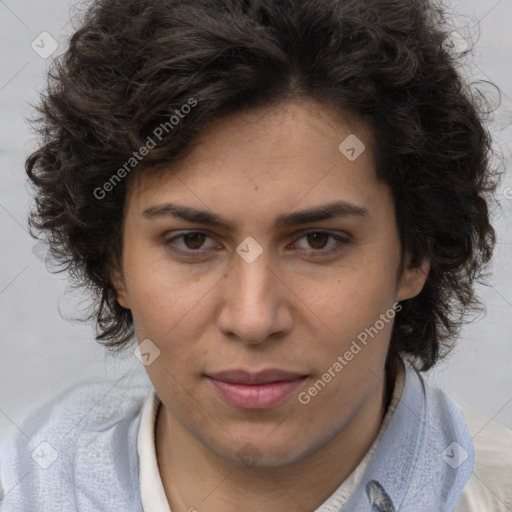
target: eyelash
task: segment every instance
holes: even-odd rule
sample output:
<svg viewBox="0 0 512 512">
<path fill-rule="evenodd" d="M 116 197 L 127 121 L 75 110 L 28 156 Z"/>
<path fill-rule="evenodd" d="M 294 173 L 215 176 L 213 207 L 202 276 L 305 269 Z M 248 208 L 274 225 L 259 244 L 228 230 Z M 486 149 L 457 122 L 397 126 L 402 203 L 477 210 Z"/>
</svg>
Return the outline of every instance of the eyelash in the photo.
<svg viewBox="0 0 512 512">
<path fill-rule="evenodd" d="M 322 230 L 311 230 L 303 233 L 296 241 L 300 240 L 305 237 L 312 234 L 317 234 L 328 235 L 328 237 L 336 240 L 339 244 L 333 248 L 327 250 L 321 249 L 312 249 L 309 251 L 304 251 L 316 257 L 319 256 L 327 256 L 338 252 L 343 248 L 338 245 L 342 246 L 349 243 L 348 237 L 344 237 Z M 206 255 L 208 251 L 196 250 L 190 249 L 186 250 L 178 249 L 172 246 L 173 242 L 179 239 L 182 239 L 186 236 L 191 234 L 204 235 L 209 238 L 211 238 L 206 232 L 200 231 L 186 231 L 173 236 L 164 238 L 162 245 L 171 252 L 191 257 L 199 255 Z"/>
</svg>

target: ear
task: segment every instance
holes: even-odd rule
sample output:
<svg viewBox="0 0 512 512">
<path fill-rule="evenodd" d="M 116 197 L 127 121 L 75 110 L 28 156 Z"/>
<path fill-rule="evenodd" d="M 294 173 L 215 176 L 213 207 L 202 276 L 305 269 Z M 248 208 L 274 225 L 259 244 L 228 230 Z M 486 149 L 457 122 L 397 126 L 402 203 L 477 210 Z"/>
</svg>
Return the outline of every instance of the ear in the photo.
<svg viewBox="0 0 512 512">
<path fill-rule="evenodd" d="M 109 270 L 110 280 L 116 291 L 117 295 L 117 301 L 123 308 L 130 309 L 130 304 L 127 291 L 126 285 L 122 271 L 118 266 L 111 266 Z"/>
<path fill-rule="evenodd" d="M 398 295 L 397 300 L 399 301 L 412 298 L 418 295 L 422 290 L 428 276 L 430 269 L 430 261 L 426 259 L 419 263 L 412 263 L 408 255 L 406 256 L 403 272 L 399 282 Z"/>
</svg>

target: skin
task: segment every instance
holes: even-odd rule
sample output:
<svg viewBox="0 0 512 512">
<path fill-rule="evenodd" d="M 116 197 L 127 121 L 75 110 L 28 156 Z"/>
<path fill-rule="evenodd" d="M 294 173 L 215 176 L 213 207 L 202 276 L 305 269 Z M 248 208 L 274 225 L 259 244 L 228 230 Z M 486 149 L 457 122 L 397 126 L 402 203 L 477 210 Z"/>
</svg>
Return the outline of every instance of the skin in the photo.
<svg viewBox="0 0 512 512">
<path fill-rule="evenodd" d="M 401 251 L 392 196 L 387 185 L 377 180 L 370 131 L 354 117 L 333 113 L 333 109 L 309 100 L 296 100 L 280 105 L 236 113 L 207 125 L 185 158 L 155 174 L 133 174 L 125 207 L 122 266 L 112 273 L 120 304 L 132 311 L 137 339 L 151 339 L 161 353 L 146 369 L 162 403 L 156 426 L 156 451 L 163 484 L 172 511 L 227 512 L 243 510 L 303 511 L 318 508 L 356 467 L 376 437 L 386 408 L 385 363 L 393 322 L 389 322 L 306 406 L 298 402 L 297 394 L 308 390 L 349 347 L 358 334 L 371 326 L 397 302 L 419 294 L 428 273 L 428 263 L 399 272 Z M 204 374 L 237 368 L 255 372 L 273 367 L 309 376 L 283 404 L 263 410 L 240 409 L 224 403 Z M 367 216 L 351 215 L 275 228 L 273 223 L 278 216 L 342 200 L 368 210 Z M 189 222 L 169 215 L 143 216 L 145 209 L 168 202 L 213 212 L 233 224 L 229 228 Z M 351 133 L 366 144 L 366 149 L 354 162 L 346 158 L 337 147 Z M 255 239 L 263 251 L 256 260 L 248 264 L 235 250 L 249 235 Z M 238 454 L 243 447 L 254 452 L 258 464 L 242 460 Z M 206 234 L 189 237 L 169 240 L 189 229 Z M 327 232 L 345 239 L 341 242 L 325 235 L 306 235 L 304 231 Z M 174 251 L 188 251 L 188 257 Z"/>
</svg>

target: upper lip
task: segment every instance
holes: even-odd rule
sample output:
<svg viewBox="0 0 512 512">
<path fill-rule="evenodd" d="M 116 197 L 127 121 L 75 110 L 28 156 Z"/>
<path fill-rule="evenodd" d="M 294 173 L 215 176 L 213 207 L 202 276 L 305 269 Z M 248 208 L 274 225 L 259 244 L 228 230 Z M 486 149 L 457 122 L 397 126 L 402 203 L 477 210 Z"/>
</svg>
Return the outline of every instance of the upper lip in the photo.
<svg viewBox="0 0 512 512">
<path fill-rule="evenodd" d="M 296 380 L 305 377 L 306 375 L 294 372 L 291 372 L 278 369 L 268 369 L 256 373 L 243 370 L 230 370 L 209 374 L 207 375 L 213 379 L 229 383 L 250 385 L 251 384 L 264 384 L 281 381 L 287 381 Z"/>
</svg>

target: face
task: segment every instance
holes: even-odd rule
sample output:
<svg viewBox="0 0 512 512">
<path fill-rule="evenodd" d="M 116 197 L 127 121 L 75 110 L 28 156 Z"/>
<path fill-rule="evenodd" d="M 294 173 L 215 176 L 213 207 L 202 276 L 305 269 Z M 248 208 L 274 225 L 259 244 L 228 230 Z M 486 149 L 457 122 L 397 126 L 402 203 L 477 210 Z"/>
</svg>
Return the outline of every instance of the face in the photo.
<svg viewBox="0 0 512 512">
<path fill-rule="evenodd" d="M 320 448 L 350 425 L 365 407 L 374 407 L 381 395 L 385 362 L 394 316 L 393 304 L 418 294 L 425 280 L 425 269 L 409 268 L 398 274 L 401 253 L 393 200 L 388 186 L 377 180 L 370 133 L 363 124 L 316 103 L 295 101 L 287 104 L 234 114 L 205 127 L 188 156 L 155 175 L 133 175 L 125 207 L 122 269 L 113 276 L 120 304 L 132 311 L 137 341 L 150 340 L 150 359 L 161 352 L 146 368 L 170 422 L 215 455 L 236 462 L 245 446 L 257 450 L 262 464 L 279 465 L 298 460 Z"/>
</svg>

